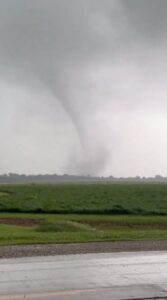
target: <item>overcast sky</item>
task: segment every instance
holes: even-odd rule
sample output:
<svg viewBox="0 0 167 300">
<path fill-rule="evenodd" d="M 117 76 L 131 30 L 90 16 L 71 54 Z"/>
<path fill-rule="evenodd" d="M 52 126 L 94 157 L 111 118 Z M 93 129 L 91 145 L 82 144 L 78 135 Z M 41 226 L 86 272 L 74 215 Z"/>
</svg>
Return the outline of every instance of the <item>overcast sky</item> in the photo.
<svg viewBox="0 0 167 300">
<path fill-rule="evenodd" d="M 0 0 L 0 173 L 16 172 L 29 174 L 46 173 L 59 173 L 125 176 L 153 176 L 157 174 L 167 176 L 167 43 L 167 0 L 27 0 Z"/>
</svg>

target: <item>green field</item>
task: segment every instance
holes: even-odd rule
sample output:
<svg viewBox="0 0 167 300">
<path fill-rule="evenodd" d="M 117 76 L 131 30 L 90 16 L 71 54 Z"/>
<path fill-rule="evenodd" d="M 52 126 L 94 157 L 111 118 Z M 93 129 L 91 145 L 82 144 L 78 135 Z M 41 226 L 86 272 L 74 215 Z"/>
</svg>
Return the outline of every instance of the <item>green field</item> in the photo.
<svg viewBox="0 0 167 300">
<path fill-rule="evenodd" d="M 167 184 L 86 184 L 63 184 L 59 185 L 8 185 L 0 186 L 0 212 L 13 212 L 36 213 L 61 213 L 98 214 L 110 214 L 155 215 L 167 215 Z"/>
<path fill-rule="evenodd" d="M 66 184 L 62 185 L 4 185 L 0 186 L 0 245 L 15 244 L 50 243 L 84 242 L 91 241 L 138 240 L 156 240 L 167 239 L 167 184 L 86 184 L 82 185 Z"/>
</svg>

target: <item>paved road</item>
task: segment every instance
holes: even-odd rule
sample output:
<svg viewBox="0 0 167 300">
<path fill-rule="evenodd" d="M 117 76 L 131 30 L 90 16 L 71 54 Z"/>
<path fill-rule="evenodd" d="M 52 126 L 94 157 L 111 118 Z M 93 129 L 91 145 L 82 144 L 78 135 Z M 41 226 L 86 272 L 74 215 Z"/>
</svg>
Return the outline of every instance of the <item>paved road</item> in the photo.
<svg viewBox="0 0 167 300">
<path fill-rule="evenodd" d="M 167 252 L 138 252 L 134 253 L 129 253 L 94 254 L 80 255 L 56 256 L 31 258 L 3 259 L 0 260 L 0 300 L 13 300 L 26 299 L 31 300 L 35 299 L 52 300 L 83 300 L 142 299 L 149 299 L 154 297 L 154 299 L 167 299 Z"/>
</svg>

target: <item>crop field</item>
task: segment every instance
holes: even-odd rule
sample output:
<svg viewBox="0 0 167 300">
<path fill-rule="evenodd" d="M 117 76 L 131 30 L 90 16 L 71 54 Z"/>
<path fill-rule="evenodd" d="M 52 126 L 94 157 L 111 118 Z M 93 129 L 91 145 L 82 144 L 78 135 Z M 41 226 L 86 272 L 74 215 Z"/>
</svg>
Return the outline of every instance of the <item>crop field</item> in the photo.
<svg viewBox="0 0 167 300">
<path fill-rule="evenodd" d="M 8 185 L 0 186 L 0 212 L 13 212 L 36 213 L 61 213 L 65 214 L 67 213 L 71 214 L 75 213 L 80 214 L 110 214 L 155 215 L 167 215 L 167 184 L 75 184 L 62 184 L 60 185 Z"/>
<path fill-rule="evenodd" d="M 50 243 L 84 242 L 91 241 L 140 240 L 162 240 L 167 239 L 167 184 L 85 184 L 38 185 L 0 185 L 0 245 L 15 244 Z"/>
</svg>

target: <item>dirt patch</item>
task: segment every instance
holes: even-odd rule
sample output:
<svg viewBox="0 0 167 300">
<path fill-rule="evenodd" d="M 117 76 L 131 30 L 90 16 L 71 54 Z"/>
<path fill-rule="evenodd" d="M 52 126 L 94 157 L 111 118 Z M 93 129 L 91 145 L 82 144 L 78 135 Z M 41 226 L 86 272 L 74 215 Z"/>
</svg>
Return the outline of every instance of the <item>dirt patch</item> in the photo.
<svg viewBox="0 0 167 300">
<path fill-rule="evenodd" d="M 40 224 L 44 223 L 44 220 L 40 219 L 33 219 L 25 218 L 27 219 L 19 218 L 0 218 L 0 224 L 4 224 L 17 226 L 26 227 L 34 227 Z"/>
<path fill-rule="evenodd" d="M 165 223 L 158 222 L 150 223 L 149 222 L 147 223 L 130 222 L 124 221 L 97 221 L 91 220 L 93 221 L 82 221 L 82 223 L 86 224 L 98 229 L 105 229 L 105 230 L 114 228 L 131 229 L 162 229 L 166 230 L 167 228 L 167 222 Z"/>
</svg>

